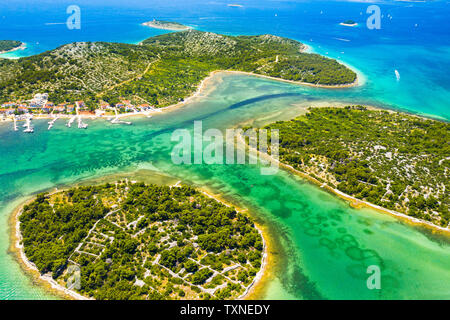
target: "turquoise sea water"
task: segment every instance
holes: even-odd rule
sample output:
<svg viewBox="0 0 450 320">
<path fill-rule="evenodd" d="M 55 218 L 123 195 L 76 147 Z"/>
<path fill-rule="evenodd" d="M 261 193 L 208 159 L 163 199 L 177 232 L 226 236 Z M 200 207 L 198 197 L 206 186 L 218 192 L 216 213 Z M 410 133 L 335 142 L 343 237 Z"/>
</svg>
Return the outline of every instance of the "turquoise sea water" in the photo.
<svg viewBox="0 0 450 320">
<path fill-rule="evenodd" d="M 294 38 L 311 44 L 316 52 L 338 58 L 360 70 L 366 78 L 364 86 L 342 90 L 329 90 L 304 87 L 246 76 L 224 75 L 216 77 L 210 87 L 212 91 L 184 107 L 152 118 L 133 119 L 133 126 L 115 126 L 100 120 L 90 121 L 88 130 L 65 127 L 61 119 L 50 132 L 45 121 L 35 121 L 35 134 L 29 135 L 12 131 L 11 124 L 0 124 L 0 290 L 0 299 L 55 298 L 32 283 L 8 253 L 7 221 L 10 213 L 23 199 L 38 191 L 123 172 L 146 179 L 162 182 L 178 180 L 211 190 L 238 205 L 249 208 L 257 221 L 267 227 L 275 242 L 274 251 L 275 262 L 274 277 L 270 280 L 262 297 L 272 299 L 365 299 L 450 298 L 450 240 L 402 223 L 394 218 L 367 209 L 357 210 L 319 188 L 280 170 L 275 176 L 261 176 L 259 166 L 243 165 L 173 165 L 169 157 L 174 143 L 170 142 L 171 133 L 178 128 L 192 129 L 193 121 L 201 118 L 204 128 L 226 129 L 248 121 L 258 125 L 280 118 L 288 119 L 303 111 L 306 107 L 327 101 L 375 104 L 449 119 L 449 28 L 445 28 L 448 5 L 444 2 L 429 4 L 385 4 L 379 5 L 394 17 L 374 35 L 363 27 L 343 29 L 337 24 L 343 19 L 357 20 L 366 5 L 359 3 L 316 2 L 312 3 L 277 2 L 277 8 L 270 2 L 250 2 L 242 9 L 228 8 L 222 3 L 179 7 L 176 2 L 170 5 L 159 3 L 126 7 L 115 3 L 81 5 L 84 22 L 78 34 L 67 31 L 60 25 L 45 25 L 45 22 L 58 22 L 65 19 L 65 5 L 45 1 L 24 6 L 20 0 L 10 5 L 0 4 L 4 16 L 0 28 L 0 38 L 19 39 L 29 43 L 29 49 L 14 54 L 34 54 L 71 41 L 94 40 L 137 42 L 160 31 L 141 27 L 138 23 L 154 18 L 173 19 L 204 30 L 230 34 L 273 33 Z M 382 290 L 367 290 L 367 265 L 380 265 L 382 273 Z M 400 81 L 395 80 L 395 68 L 401 75 Z"/>
<path fill-rule="evenodd" d="M 392 1 L 377 1 L 382 13 L 381 30 L 369 30 L 366 26 L 368 4 L 348 1 L 271 1 L 246 0 L 243 8 L 229 8 L 226 1 L 203 2 L 198 0 L 184 1 L 179 0 L 169 1 L 158 0 L 146 1 L 131 0 L 126 2 L 117 0 L 75 1 L 81 10 L 81 30 L 68 30 L 65 24 L 67 6 L 75 4 L 72 0 L 53 1 L 13 0 L 0 3 L 0 38 L 21 40 L 27 43 L 28 49 L 4 55 L 12 57 L 36 54 L 73 41 L 110 41 L 136 43 L 165 31 L 144 27 L 139 24 L 154 18 L 175 20 L 201 30 L 233 35 L 269 33 L 292 38 L 311 45 L 314 51 L 343 61 L 362 71 L 367 79 L 365 88 L 341 94 L 353 101 L 361 101 L 383 106 L 449 119 L 450 83 L 450 23 L 448 19 L 450 4 L 446 1 L 419 3 Z M 360 24 L 356 28 L 340 26 L 339 23 L 351 18 Z M 396 80 L 395 69 L 400 73 L 400 81 Z"/>
</svg>

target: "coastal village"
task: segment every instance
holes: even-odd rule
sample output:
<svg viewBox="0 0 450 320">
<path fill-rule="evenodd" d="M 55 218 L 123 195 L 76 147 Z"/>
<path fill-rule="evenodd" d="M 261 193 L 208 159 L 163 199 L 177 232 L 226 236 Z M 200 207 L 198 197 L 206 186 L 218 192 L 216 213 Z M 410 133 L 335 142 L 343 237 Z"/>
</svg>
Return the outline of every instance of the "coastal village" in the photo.
<svg viewBox="0 0 450 320">
<path fill-rule="evenodd" d="M 87 129 L 88 125 L 82 119 L 87 119 L 104 118 L 114 124 L 124 124 L 131 125 L 131 122 L 120 120 L 123 117 L 134 115 L 143 115 L 151 118 L 150 113 L 162 111 L 148 104 L 134 105 L 128 100 L 122 100 L 114 105 L 110 105 L 109 103 L 102 101 L 95 107 L 89 107 L 82 101 L 69 102 L 56 105 L 49 100 L 48 93 L 37 93 L 31 100 L 16 102 L 5 102 L 0 105 L 0 122 L 6 121 L 10 121 L 14 122 L 13 131 L 19 131 L 18 122 L 25 122 L 23 132 L 28 133 L 34 133 L 34 128 L 32 124 L 32 119 L 51 119 L 48 123 L 48 130 L 51 129 L 56 121 L 61 118 L 67 120 L 66 126 L 70 128 L 76 120 L 78 129 Z"/>
</svg>

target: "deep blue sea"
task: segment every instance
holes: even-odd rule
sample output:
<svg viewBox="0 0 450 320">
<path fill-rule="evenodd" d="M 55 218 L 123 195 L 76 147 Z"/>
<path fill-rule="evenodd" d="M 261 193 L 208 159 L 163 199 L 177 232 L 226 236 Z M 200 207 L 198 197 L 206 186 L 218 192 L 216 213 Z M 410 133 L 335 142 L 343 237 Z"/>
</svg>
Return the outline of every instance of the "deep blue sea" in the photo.
<svg viewBox="0 0 450 320">
<path fill-rule="evenodd" d="M 370 30 L 366 27 L 367 7 L 374 3 L 346 1 L 284 1 L 242 0 L 233 2 L 188 0 L 112 1 L 97 0 L 57 1 L 11 0 L 0 3 L 0 39 L 17 39 L 27 43 L 27 49 L 3 55 L 9 57 L 32 55 L 75 41 L 109 41 L 135 43 L 166 31 L 140 26 L 142 22 L 155 18 L 178 21 L 200 30 L 232 35 L 269 33 L 292 38 L 311 45 L 314 51 L 342 61 L 356 68 L 364 75 L 365 85 L 359 88 L 335 91 L 325 90 L 319 93 L 326 100 L 339 99 L 404 110 L 450 120 L 450 24 L 449 20 L 450 4 L 446 1 L 415 2 L 399 1 L 384 1 L 374 2 L 381 8 L 381 30 Z M 81 30 L 69 30 L 65 23 L 69 16 L 66 12 L 67 6 L 76 4 L 81 8 Z M 359 23 L 358 27 L 346 27 L 338 24 L 350 18 Z M 228 7 L 227 3 L 238 3 L 244 7 Z M 395 69 L 401 77 L 397 81 Z"/>
</svg>

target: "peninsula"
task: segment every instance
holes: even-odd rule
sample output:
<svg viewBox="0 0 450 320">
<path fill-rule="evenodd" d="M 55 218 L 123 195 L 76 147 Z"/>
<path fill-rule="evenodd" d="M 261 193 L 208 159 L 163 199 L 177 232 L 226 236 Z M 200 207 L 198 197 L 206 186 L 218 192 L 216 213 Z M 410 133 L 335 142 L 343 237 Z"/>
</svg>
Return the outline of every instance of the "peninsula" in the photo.
<svg viewBox="0 0 450 320">
<path fill-rule="evenodd" d="M 188 30 L 192 28 L 179 23 L 167 21 L 159 20 L 154 19 L 154 20 L 146 22 L 145 21 L 142 25 L 158 29 L 168 30 L 175 31 L 179 31 Z"/>
<path fill-rule="evenodd" d="M 104 300 L 205 299 L 234 299 L 244 296 L 260 276 L 263 264 L 264 242 L 261 234 L 249 217 L 190 187 L 176 185 L 171 187 L 124 181 L 111 184 L 75 188 L 50 194 L 39 194 L 34 201 L 24 206 L 20 214 L 18 228 L 21 234 L 23 249 L 27 260 L 34 264 L 41 274 L 51 276 L 61 288 L 69 287 L 74 296 Z"/>
<path fill-rule="evenodd" d="M 347 20 L 345 21 L 340 23 L 340 25 L 345 26 L 347 26 L 354 27 L 358 25 L 355 21 L 351 20 Z"/>
<path fill-rule="evenodd" d="M 0 54 L 1 54 L 14 51 L 25 48 L 25 44 L 20 41 L 14 40 L 0 40 Z"/>
<path fill-rule="evenodd" d="M 450 203 L 448 193 L 450 186 L 449 179 L 450 157 L 450 123 L 426 119 L 402 113 L 367 108 L 362 106 L 349 106 L 344 108 L 329 107 L 321 108 L 310 108 L 308 113 L 290 121 L 281 121 L 268 125 L 264 129 L 278 129 L 280 145 L 279 152 L 280 162 L 287 164 L 296 171 L 309 177 L 315 182 L 348 200 L 359 200 L 375 208 L 380 208 L 395 214 L 398 213 L 448 229 L 450 221 Z"/>
</svg>

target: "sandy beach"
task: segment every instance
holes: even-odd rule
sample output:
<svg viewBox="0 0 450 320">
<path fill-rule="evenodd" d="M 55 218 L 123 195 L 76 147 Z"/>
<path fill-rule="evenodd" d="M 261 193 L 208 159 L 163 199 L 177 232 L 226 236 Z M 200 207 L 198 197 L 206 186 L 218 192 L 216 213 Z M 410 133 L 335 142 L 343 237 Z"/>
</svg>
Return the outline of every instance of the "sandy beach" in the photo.
<svg viewBox="0 0 450 320">
<path fill-rule="evenodd" d="M 19 217 L 23 206 L 34 199 L 34 197 L 21 204 L 11 215 L 10 222 L 10 250 L 14 255 L 26 274 L 30 275 L 33 281 L 47 289 L 59 297 L 66 299 L 89 299 L 73 291 L 69 290 L 55 281 L 49 275 L 41 275 L 35 265 L 29 261 L 25 255 L 21 241 Z M 434 232 L 439 232 L 450 233 L 450 229 L 441 227 L 425 221 L 357 199 L 325 184 L 306 174 L 295 169 L 289 165 L 278 161 L 267 154 L 261 154 L 258 150 L 257 152 L 267 160 L 276 162 L 283 168 L 311 182 L 349 202 L 352 207 L 359 208 L 367 207 L 382 213 L 388 214 L 408 223 L 415 225 L 425 226 Z M 274 259 L 271 253 L 273 249 L 273 243 L 267 227 L 255 224 L 258 230 L 263 237 L 263 245 L 264 251 L 262 265 L 260 270 L 255 277 L 251 285 L 239 299 L 261 299 L 267 282 L 273 274 Z M 150 112 L 156 114 L 173 110 L 183 106 L 195 100 L 214 88 L 211 83 L 215 76 L 219 74 L 242 74 L 266 78 L 277 81 L 281 81 L 304 85 L 302 83 L 249 73 L 234 71 L 222 71 L 218 70 L 210 73 L 209 76 L 202 80 L 194 94 L 182 102 L 159 109 Z M 236 207 L 237 206 L 229 204 L 219 195 L 215 195 L 204 189 L 200 189 L 207 195 L 226 205 L 235 207 L 240 212 L 248 212 L 248 210 Z M 119 115 L 119 117 L 140 116 L 147 116 L 147 113 L 130 113 Z M 369 106 L 370 109 L 383 110 L 387 110 L 376 107 Z M 45 117 L 36 117 L 36 119 L 52 118 L 43 116 Z M 99 117 L 83 116 L 83 118 L 97 118 Z M 243 141 L 242 137 L 239 137 L 241 144 Z M 342 103 L 343 106 L 348 104 Z"/>
</svg>

